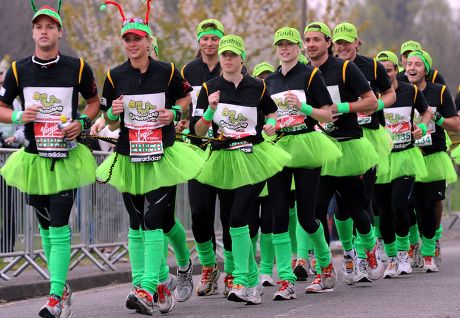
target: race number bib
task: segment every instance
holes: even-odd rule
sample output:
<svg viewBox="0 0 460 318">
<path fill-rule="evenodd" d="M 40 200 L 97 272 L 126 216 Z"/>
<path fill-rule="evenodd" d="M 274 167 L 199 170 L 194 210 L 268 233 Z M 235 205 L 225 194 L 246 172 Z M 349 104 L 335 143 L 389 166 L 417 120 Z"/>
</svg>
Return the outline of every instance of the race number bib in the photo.
<svg viewBox="0 0 460 318">
<path fill-rule="evenodd" d="M 305 115 L 301 111 L 294 107 L 289 106 L 285 99 L 285 95 L 287 91 L 271 95 L 271 97 L 274 101 L 278 107 L 276 114 L 277 114 L 277 119 L 276 130 L 289 131 L 294 131 L 307 129 L 307 126 L 305 124 Z M 306 96 L 303 90 L 293 90 L 289 92 L 293 92 L 298 98 L 301 103 L 306 102 Z"/>
<path fill-rule="evenodd" d="M 239 139 L 251 136 L 256 135 L 257 117 L 257 108 L 231 104 L 219 103 L 216 111 L 213 120 L 218 126 L 218 134 L 229 139 Z"/>
<path fill-rule="evenodd" d="M 432 134 L 437 131 L 436 130 L 436 124 L 431 120 L 427 127 L 427 134 L 419 139 L 415 141 L 415 145 L 419 147 L 431 146 L 433 145 L 432 138 Z M 414 110 L 414 122 L 419 124 L 420 120 L 420 113 L 416 110 Z M 437 107 L 431 107 L 433 113 L 436 113 L 437 109 Z"/>
<path fill-rule="evenodd" d="M 50 158 L 66 158 L 68 154 L 67 142 L 65 140 L 61 130 L 58 127 L 60 120 L 60 116 L 64 115 L 68 118 L 72 118 L 72 107 L 73 87 L 27 87 L 23 89 L 25 105 L 26 109 L 34 105 L 40 105 L 42 106 L 34 122 L 34 134 L 39 156 Z"/>
<path fill-rule="evenodd" d="M 396 108 L 385 108 L 384 113 L 386 124 L 386 128 L 390 133 L 392 137 L 393 143 L 393 147 L 396 149 L 403 149 L 407 147 L 411 143 L 412 139 L 412 134 L 411 115 L 412 107 L 398 107 Z"/>
<path fill-rule="evenodd" d="M 327 86 L 327 88 L 332 100 L 335 104 L 341 103 L 341 99 L 340 95 L 339 86 L 337 85 L 330 85 L 332 86 Z M 331 133 L 337 128 L 335 124 L 332 122 L 328 123 L 319 123 L 319 124 L 326 133 Z M 336 117 L 341 115 L 343 114 L 339 113 L 334 115 L 334 117 Z"/>
</svg>

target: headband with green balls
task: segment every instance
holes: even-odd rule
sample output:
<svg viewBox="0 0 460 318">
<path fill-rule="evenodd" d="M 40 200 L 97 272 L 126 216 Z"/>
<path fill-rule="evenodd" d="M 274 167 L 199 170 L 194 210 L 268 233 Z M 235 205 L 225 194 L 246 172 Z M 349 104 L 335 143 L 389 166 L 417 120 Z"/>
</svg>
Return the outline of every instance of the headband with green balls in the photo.
<svg viewBox="0 0 460 318">
<path fill-rule="evenodd" d="M 146 2 L 147 8 L 145 20 L 143 20 L 140 18 L 126 18 L 122 6 L 118 2 L 114 1 L 106 1 L 100 6 L 100 10 L 105 10 L 107 7 L 107 5 L 113 5 L 117 7 L 122 19 L 122 23 L 121 36 L 129 32 L 135 33 L 140 36 L 146 36 L 153 37 L 152 32 L 148 24 L 149 23 L 150 5 L 151 0 L 143 0 Z"/>
<path fill-rule="evenodd" d="M 57 10 L 53 8 L 48 6 L 44 6 L 38 10 L 37 9 L 35 5 L 35 0 L 30 0 L 31 6 L 33 10 L 35 13 L 32 19 L 33 22 L 38 16 L 45 15 L 49 17 L 58 23 L 61 28 L 62 24 L 62 20 L 60 16 L 60 12 L 62 4 L 62 0 L 58 0 L 58 5 Z"/>
</svg>

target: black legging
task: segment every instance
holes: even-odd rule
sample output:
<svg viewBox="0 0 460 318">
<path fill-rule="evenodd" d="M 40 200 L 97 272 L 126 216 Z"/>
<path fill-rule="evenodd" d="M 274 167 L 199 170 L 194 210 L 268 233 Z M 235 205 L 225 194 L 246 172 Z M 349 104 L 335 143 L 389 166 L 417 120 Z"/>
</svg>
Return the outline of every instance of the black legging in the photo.
<svg viewBox="0 0 460 318">
<path fill-rule="evenodd" d="M 418 218 L 419 222 L 419 228 L 421 232 L 424 237 L 430 239 L 434 237 L 436 229 L 436 225 L 435 204 L 443 199 L 446 186 L 446 180 L 437 181 L 425 183 L 415 182 L 415 196 L 414 200 Z"/>
<path fill-rule="evenodd" d="M 169 232 L 173 227 L 175 223 L 175 208 L 176 186 L 169 187 L 164 187 L 154 190 L 142 195 L 134 195 L 127 193 L 122 193 L 123 200 L 129 216 L 130 224 L 130 228 L 134 230 L 139 230 L 140 226 L 144 230 L 150 230 L 163 229 L 164 234 L 165 233 Z"/>
<path fill-rule="evenodd" d="M 269 197 L 272 207 L 273 218 L 272 223 L 272 229 L 274 234 L 276 234 L 288 232 L 289 220 L 289 207 L 293 206 L 291 198 L 292 198 L 290 189 L 293 175 L 296 189 L 295 192 L 295 198 L 297 201 L 297 215 L 299 223 L 307 233 L 313 233 L 318 230 L 319 224 L 315 217 L 316 200 L 321 170 L 321 168 L 310 169 L 290 168 L 285 168 L 268 181 Z"/>
<path fill-rule="evenodd" d="M 401 237 L 407 236 L 409 231 L 409 212 L 410 200 L 413 193 L 414 181 L 415 181 L 414 177 L 409 177 L 405 176 L 394 180 L 390 183 L 386 184 L 377 184 L 375 188 L 377 208 L 380 216 L 380 229 L 384 242 L 388 244 L 395 242 L 395 234 Z"/>
<path fill-rule="evenodd" d="M 60 227 L 68 225 L 70 216 L 76 193 L 76 189 L 61 191 L 60 193 L 52 195 L 27 195 L 27 203 L 33 207 L 36 213 L 40 225 L 43 229 L 48 230 L 50 226 L 53 227 Z"/>
<path fill-rule="evenodd" d="M 361 234 L 367 234 L 371 229 L 370 219 L 368 214 L 365 211 L 369 204 L 369 201 L 365 194 L 363 177 L 359 176 L 333 177 L 335 176 L 321 176 L 320 180 L 316 210 L 316 217 L 321 221 L 324 228 L 326 240 L 329 244 L 330 238 L 327 219 L 327 214 L 329 203 L 333 196 L 336 195 L 337 201 L 342 200 L 344 208 L 342 209 L 338 209 L 335 216 L 339 221 L 344 221 L 351 217 L 356 228 Z"/>
</svg>

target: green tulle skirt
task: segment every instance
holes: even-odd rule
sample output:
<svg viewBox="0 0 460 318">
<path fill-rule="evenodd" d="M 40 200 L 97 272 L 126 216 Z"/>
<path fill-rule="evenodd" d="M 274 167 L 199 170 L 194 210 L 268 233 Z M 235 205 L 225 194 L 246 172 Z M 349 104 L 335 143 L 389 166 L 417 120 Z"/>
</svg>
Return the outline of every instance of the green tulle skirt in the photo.
<svg viewBox="0 0 460 318">
<path fill-rule="evenodd" d="M 253 153 L 248 153 L 238 150 L 218 150 L 212 151 L 210 157 L 206 162 L 202 171 L 196 181 L 222 189 L 235 189 L 247 185 L 256 184 L 266 180 L 280 171 L 288 164 L 291 159 L 290 155 L 270 142 L 262 142 L 253 146 Z"/>
<path fill-rule="evenodd" d="M 29 194 L 44 195 L 56 194 L 65 190 L 75 189 L 95 182 L 95 178 L 96 162 L 90 150 L 82 144 L 78 144 L 76 148 L 69 151 L 68 157 L 63 159 L 56 159 L 53 171 L 51 171 L 52 159 L 41 157 L 37 154 L 26 153 L 23 148 L 15 152 L 9 157 L 4 166 L 0 169 L 0 173 L 3 177 L 8 185 L 18 188 L 22 192 Z"/>
<path fill-rule="evenodd" d="M 337 160 L 342 154 L 335 144 L 327 136 L 320 132 L 313 132 L 295 135 L 288 135 L 284 136 L 277 141 L 276 145 L 291 155 L 293 157 L 287 167 L 296 168 L 315 168 L 323 166 L 327 162 Z"/>
<path fill-rule="evenodd" d="M 424 158 L 419 148 L 418 147 L 414 147 L 409 149 L 397 152 L 392 152 L 389 157 L 389 169 L 388 173 L 381 175 L 377 174 L 377 184 L 381 184 L 390 183 L 394 180 L 401 177 L 406 176 L 411 176 L 417 179 L 425 177 L 427 174 L 427 170 Z"/>
<path fill-rule="evenodd" d="M 127 192 L 135 195 L 144 194 L 162 187 L 171 186 L 186 182 L 197 177 L 205 163 L 200 152 L 205 152 L 187 143 L 175 142 L 173 146 L 165 148 L 163 157 L 160 161 L 145 163 L 131 163 L 129 156 L 113 153 L 97 168 L 96 173 L 98 180 L 105 181 L 110 180 L 107 182 L 121 192 Z M 110 169 L 113 164 L 112 172 L 110 175 Z"/>
<path fill-rule="evenodd" d="M 378 163 L 378 156 L 368 139 L 364 138 L 360 138 L 342 142 L 338 142 L 332 139 L 343 155 L 335 161 L 328 162 L 323 165 L 322 172 L 322 176 L 356 176 L 361 175 L 373 167 Z"/>
<path fill-rule="evenodd" d="M 362 128 L 364 137 L 369 140 L 369 141 L 373 146 L 379 158 L 377 166 L 377 174 L 386 174 L 389 169 L 389 156 L 393 147 L 392 139 L 390 134 L 381 126 L 376 130 L 366 128 Z"/>
<path fill-rule="evenodd" d="M 457 178 L 457 174 L 453 165 L 452 161 L 446 152 L 442 151 L 433 154 L 424 156 L 426 167 L 428 172 L 426 176 L 418 179 L 417 181 L 426 183 L 436 181 L 446 180 L 448 184 L 456 182 Z"/>
</svg>

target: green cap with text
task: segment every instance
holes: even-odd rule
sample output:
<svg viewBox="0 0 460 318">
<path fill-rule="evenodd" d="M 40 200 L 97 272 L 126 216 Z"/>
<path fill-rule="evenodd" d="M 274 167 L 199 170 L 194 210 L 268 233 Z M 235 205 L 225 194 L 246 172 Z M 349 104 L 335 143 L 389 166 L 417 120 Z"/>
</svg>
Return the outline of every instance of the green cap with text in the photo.
<svg viewBox="0 0 460 318">
<path fill-rule="evenodd" d="M 357 29 L 353 24 L 349 23 L 341 23 L 335 27 L 333 34 L 333 42 L 340 41 L 338 40 L 343 40 L 347 42 L 353 42 L 358 39 L 358 34 Z"/>
<path fill-rule="evenodd" d="M 289 27 L 284 27 L 279 29 L 275 32 L 273 44 L 277 45 L 278 42 L 282 40 L 286 40 L 292 43 L 298 44 L 301 49 L 302 47 L 302 40 L 299 32 L 297 29 Z"/>
<path fill-rule="evenodd" d="M 274 67 L 269 63 L 264 61 L 264 62 L 258 64 L 254 67 L 253 72 L 253 77 L 256 77 L 265 72 L 269 72 L 271 73 L 275 71 Z"/>
<path fill-rule="evenodd" d="M 227 35 L 223 37 L 222 37 L 219 43 L 218 54 L 222 54 L 223 52 L 230 51 L 241 56 L 244 61 L 246 58 L 245 44 L 242 38 L 236 35 Z"/>
</svg>

